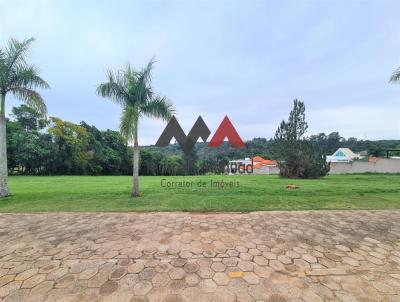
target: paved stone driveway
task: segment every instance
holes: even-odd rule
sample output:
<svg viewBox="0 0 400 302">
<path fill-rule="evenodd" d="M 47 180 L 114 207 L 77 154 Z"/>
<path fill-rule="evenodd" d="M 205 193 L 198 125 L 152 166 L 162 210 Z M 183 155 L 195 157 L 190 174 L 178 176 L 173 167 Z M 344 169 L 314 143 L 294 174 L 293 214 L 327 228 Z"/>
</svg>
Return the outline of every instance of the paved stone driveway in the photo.
<svg viewBox="0 0 400 302">
<path fill-rule="evenodd" d="M 400 211 L 362 211 L 332 212 L 320 211 L 316 212 L 259 212 L 247 214 L 134 213 L 122 214 L 111 213 L 53 214 L 0 214 L 0 301 L 244 301 L 400 301 Z"/>
</svg>

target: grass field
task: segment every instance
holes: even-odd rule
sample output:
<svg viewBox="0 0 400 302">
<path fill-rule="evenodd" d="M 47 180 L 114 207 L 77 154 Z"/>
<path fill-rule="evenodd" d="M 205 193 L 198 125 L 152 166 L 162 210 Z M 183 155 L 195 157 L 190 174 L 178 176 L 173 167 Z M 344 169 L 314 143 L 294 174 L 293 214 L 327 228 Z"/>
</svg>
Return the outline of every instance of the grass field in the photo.
<svg viewBox="0 0 400 302">
<path fill-rule="evenodd" d="M 98 177 L 82 176 L 46 177 L 10 177 L 10 186 L 13 196 L 0 200 L 0 212 L 32 212 L 55 211 L 244 211 L 267 210 L 299 210 L 322 209 L 381 209 L 400 208 L 400 175 L 374 175 L 333 175 L 317 180 L 290 180 L 272 176 L 251 175 L 231 176 L 157 177 L 140 177 L 142 197 L 135 199 L 130 198 L 131 182 L 131 177 L 119 176 L 102 176 Z M 290 190 L 285 188 L 289 184 L 297 184 L 300 189 Z M 176 187 L 166 187 L 165 180 L 175 183 Z M 215 185 L 221 181 L 232 184 L 223 187 Z M 181 181 L 187 182 L 192 186 L 178 187 Z"/>
</svg>

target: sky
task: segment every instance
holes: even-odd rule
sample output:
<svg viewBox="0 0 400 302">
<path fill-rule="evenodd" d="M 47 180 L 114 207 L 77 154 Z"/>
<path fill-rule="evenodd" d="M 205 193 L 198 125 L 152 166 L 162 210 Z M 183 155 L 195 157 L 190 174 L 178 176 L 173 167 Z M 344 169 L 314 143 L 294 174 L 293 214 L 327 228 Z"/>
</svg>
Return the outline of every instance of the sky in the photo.
<svg viewBox="0 0 400 302">
<path fill-rule="evenodd" d="M 29 55 L 29 60 L 40 68 L 41 75 L 51 86 L 50 90 L 42 91 L 50 115 L 78 123 L 83 120 L 101 129 L 118 129 L 121 107 L 96 95 L 96 87 L 106 80 L 106 70 L 119 70 L 129 63 L 138 68 L 144 67 L 153 56 L 157 60 L 153 75 L 153 87 L 157 93 L 170 99 L 176 108 L 178 120 L 187 134 L 197 118 L 201 114 L 213 134 L 224 116 L 228 115 L 242 138 L 246 140 L 256 137 L 272 138 L 281 120 L 287 118 L 295 98 L 305 102 L 309 128 L 308 134 L 339 132 L 342 136 L 363 139 L 400 139 L 400 85 L 389 84 L 388 80 L 393 71 L 400 66 L 400 1 L 374 0 L 367 1 L 355 0 L 242 1 L 238 0 L 102 1 L 0 0 L 0 47 L 4 47 L 10 37 L 22 39 L 34 36 L 36 40 Z M 155 144 L 165 126 L 164 122 L 146 118 L 140 121 L 139 136 L 141 145 Z M 7 113 L 19 103 L 10 96 L 7 100 Z"/>
</svg>

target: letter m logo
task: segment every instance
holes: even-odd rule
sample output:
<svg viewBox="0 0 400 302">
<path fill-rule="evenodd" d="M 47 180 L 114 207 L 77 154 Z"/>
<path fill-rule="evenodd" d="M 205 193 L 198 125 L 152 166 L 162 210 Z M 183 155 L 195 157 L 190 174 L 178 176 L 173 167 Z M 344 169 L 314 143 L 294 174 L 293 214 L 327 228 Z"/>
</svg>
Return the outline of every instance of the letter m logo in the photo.
<svg viewBox="0 0 400 302">
<path fill-rule="evenodd" d="M 185 154 L 189 154 L 193 148 L 199 137 L 201 137 L 205 143 L 207 139 L 211 132 L 203 120 L 201 116 L 199 116 L 196 122 L 193 126 L 188 135 L 186 136 L 184 132 L 175 117 L 174 115 L 170 120 L 160 137 L 156 143 L 156 146 L 165 146 L 169 145 L 170 141 L 174 137 L 181 147 Z"/>
<path fill-rule="evenodd" d="M 174 116 L 173 116 L 162 133 L 155 146 L 167 146 L 174 136 L 185 154 L 189 154 L 192 150 L 196 142 L 200 137 L 205 143 L 211 132 L 200 115 L 190 131 L 186 137 L 185 133 Z M 208 145 L 210 147 L 217 147 L 223 144 L 224 139 L 227 138 L 234 147 L 241 148 L 245 146 L 245 145 L 227 116 L 225 117 L 212 138 Z"/>
<path fill-rule="evenodd" d="M 233 146 L 237 148 L 242 148 L 246 145 L 244 143 L 231 122 L 228 117 L 229 116 L 225 116 L 223 120 L 212 138 L 208 145 L 210 147 L 217 147 L 223 144 L 224 139 L 227 138 L 228 140 L 232 145 Z"/>
</svg>

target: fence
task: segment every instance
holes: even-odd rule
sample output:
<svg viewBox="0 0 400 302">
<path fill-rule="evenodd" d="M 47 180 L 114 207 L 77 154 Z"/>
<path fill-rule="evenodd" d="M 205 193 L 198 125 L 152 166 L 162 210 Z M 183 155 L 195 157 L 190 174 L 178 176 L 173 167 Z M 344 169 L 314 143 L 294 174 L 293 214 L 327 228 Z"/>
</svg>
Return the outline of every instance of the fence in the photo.
<svg viewBox="0 0 400 302">
<path fill-rule="evenodd" d="M 337 174 L 360 173 L 400 173 L 400 159 L 391 159 L 381 158 L 374 162 L 370 162 L 356 161 L 349 163 L 331 163 L 330 168 L 330 174 Z"/>
</svg>

